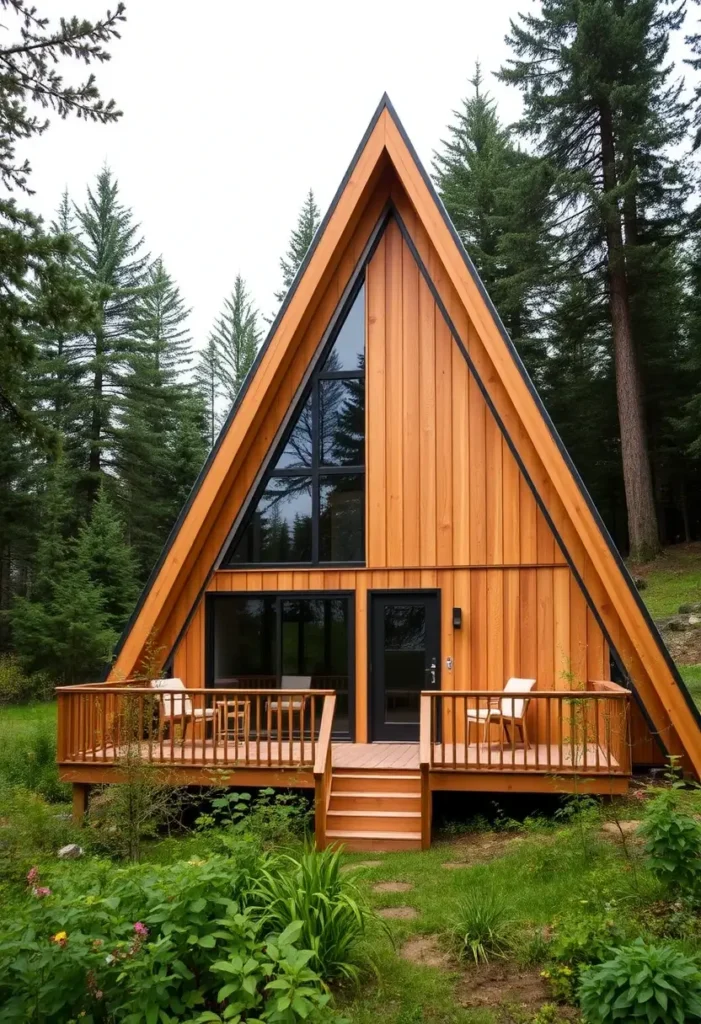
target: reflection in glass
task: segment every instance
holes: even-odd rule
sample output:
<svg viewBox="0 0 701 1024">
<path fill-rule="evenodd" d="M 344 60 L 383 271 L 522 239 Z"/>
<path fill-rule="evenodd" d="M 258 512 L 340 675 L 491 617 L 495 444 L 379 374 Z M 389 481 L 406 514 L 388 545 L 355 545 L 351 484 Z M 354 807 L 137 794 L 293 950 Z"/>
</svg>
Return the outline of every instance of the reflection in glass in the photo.
<svg viewBox="0 0 701 1024">
<path fill-rule="evenodd" d="M 424 604 L 387 604 L 384 609 L 384 662 L 385 720 L 387 724 L 404 724 L 418 721 L 420 692 L 425 686 L 426 654 L 426 610 Z"/>
<path fill-rule="evenodd" d="M 312 400 L 311 395 L 304 404 L 274 469 L 281 469 L 307 467 L 311 466 L 313 453 L 313 433 Z"/>
<path fill-rule="evenodd" d="M 346 318 L 323 368 L 322 373 L 343 371 L 356 372 L 364 372 L 365 326 L 365 287 L 363 284 Z"/>
<path fill-rule="evenodd" d="M 364 446 L 365 439 L 364 378 L 351 378 L 349 379 L 328 379 L 319 381 L 319 393 L 320 399 L 319 410 L 320 460 L 323 465 L 336 466 L 363 466 L 365 461 Z"/>
<path fill-rule="evenodd" d="M 245 563 L 258 562 L 309 562 L 312 556 L 312 499 L 311 478 L 307 476 L 283 476 L 270 478 L 250 520 L 233 552 L 232 561 Z"/>
<path fill-rule="evenodd" d="M 264 687 L 276 685 L 276 670 L 274 653 L 276 629 L 276 597 L 228 598 L 214 601 L 214 687 L 245 688 L 250 685 Z"/>
<path fill-rule="evenodd" d="M 335 689 L 337 696 L 334 731 L 344 733 L 349 731 L 348 687 L 349 677 L 348 673 L 349 643 L 348 600 L 343 598 L 296 598 L 282 600 L 281 623 L 281 674 L 312 677 L 312 687 L 320 689 Z"/>
<path fill-rule="evenodd" d="M 319 561 L 330 562 L 358 562 L 363 560 L 364 550 L 364 475 L 360 474 L 336 475 L 320 476 Z"/>
</svg>

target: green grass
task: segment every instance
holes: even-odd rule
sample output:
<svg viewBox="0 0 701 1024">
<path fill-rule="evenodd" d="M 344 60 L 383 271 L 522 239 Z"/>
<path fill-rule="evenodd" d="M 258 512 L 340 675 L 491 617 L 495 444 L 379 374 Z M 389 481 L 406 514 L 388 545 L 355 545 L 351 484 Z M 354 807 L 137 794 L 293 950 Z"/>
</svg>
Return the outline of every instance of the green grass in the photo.
<svg viewBox="0 0 701 1024">
<path fill-rule="evenodd" d="M 55 726 L 57 714 L 57 706 L 55 702 L 16 706 L 0 707 L 0 749 L 9 740 L 26 736 L 44 728 Z"/>
<path fill-rule="evenodd" d="M 640 594 L 654 619 L 676 614 L 681 604 L 701 602 L 701 543 L 669 547 L 654 561 L 642 566 L 630 566 L 633 575 L 645 579 L 648 585 Z"/>
<path fill-rule="evenodd" d="M 701 710 L 701 665 L 685 665 L 679 667 L 680 672 L 685 682 L 690 693 L 700 710 Z"/>
</svg>

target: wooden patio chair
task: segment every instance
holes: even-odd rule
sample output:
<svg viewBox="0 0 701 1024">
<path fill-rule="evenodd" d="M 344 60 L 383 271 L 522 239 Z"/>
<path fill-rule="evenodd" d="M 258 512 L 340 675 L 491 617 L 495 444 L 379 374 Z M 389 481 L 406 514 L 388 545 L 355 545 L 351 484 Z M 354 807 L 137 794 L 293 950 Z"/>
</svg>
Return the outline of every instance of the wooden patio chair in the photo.
<svg viewBox="0 0 701 1024">
<path fill-rule="evenodd" d="M 188 723 L 202 721 L 206 724 L 214 721 L 215 709 L 206 707 L 195 708 L 184 684 L 180 678 L 150 680 L 150 687 L 157 690 L 175 690 L 182 691 L 182 697 L 177 693 L 162 693 L 159 706 L 162 727 L 169 727 L 171 722 L 182 724 L 182 743 L 186 739 Z"/>
<path fill-rule="evenodd" d="M 466 741 L 469 746 L 471 724 L 483 727 L 484 740 L 486 744 L 490 725 L 501 723 L 507 742 L 511 742 L 509 730 L 512 726 L 519 731 L 525 750 L 529 749 L 529 744 L 526 717 L 530 698 L 523 696 L 509 698 L 497 697 L 488 699 L 488 706 L 484 708 L 468 708 L 466 713 L 467 731 Z M 532 690 L 536 683 L 536 679 L 525 679 L 513 677 L 508 680 L 503 689 L 504 693 L 522 693 Z"/>
<path fill-rule="evenodd" d="M 294 713 L 297 712 L 299 716 L 300 728 L 300 733 L 302 730 L 304 707 L 306 702 L 304 697 L 297 698 L 277 699 L 269 700 L 268 707 L 271 713 L 276 714 L 279 706 L 281 712 L 283 713 L 292 709 L 294 720 Z M 283 675 L 281 678 L 281 690 L 311 690 L 312 676 L 301 676 Z"/>
</svg>

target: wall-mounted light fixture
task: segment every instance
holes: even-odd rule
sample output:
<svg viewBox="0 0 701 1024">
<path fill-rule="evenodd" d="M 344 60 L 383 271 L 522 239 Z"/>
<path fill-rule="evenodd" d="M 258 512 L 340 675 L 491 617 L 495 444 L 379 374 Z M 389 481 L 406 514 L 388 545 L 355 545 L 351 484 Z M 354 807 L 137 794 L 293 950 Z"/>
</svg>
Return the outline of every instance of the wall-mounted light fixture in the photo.
<svg viewBox="0 0 701 1024">
<path fill-rule="evenodd" d="M 459 607 L 453 607 L 453 627 L 456 629 L 460 629 L 462 625 L 462 609 Z"/>
</svg>

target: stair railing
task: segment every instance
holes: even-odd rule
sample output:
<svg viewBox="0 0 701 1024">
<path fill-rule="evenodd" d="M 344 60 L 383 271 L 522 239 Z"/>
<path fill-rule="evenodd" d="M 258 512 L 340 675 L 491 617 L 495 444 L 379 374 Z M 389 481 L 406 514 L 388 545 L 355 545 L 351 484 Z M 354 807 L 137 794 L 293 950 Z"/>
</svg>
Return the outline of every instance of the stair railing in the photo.
<svg viewBox="0 0 701 1024">
<path fill-rule="evenodd" d="M 326 845 L 327 817 L 331 794 L 332 778 L 332 733 L 336 699 L 335 693 L 325 696 L 322 710 L 313 771 L 315 783 L 315 836 L 317 848 L 324 849 Z"/>
</svg>

